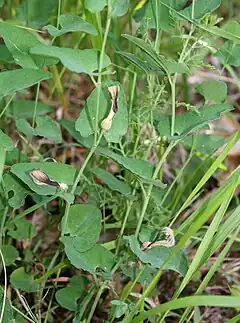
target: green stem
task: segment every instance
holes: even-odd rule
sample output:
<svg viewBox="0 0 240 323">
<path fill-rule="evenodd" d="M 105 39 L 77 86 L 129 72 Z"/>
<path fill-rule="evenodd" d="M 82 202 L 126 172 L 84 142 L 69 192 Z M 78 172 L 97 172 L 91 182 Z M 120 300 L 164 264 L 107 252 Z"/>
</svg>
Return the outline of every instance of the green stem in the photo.
<svg viewBox="0 0 240 323">
<path fill-rule="evenodd" d="M 95 144 L 97 142 L 98 130 L 97 132 L 98 127 L 99 117 L 100 99 L 101 87 L 102 75 L 101 75 L 103 67 L 103 62 L 106 44 L 111 22 L 111 14 L 110 16 L 111 10 L 111 2 L 112 1 L 108 0 L 108 12 L 106 26 L 103 41 L 100 56 L 99 65 L 99 69 L 97 93 L 96 113 L 95 116 L 95 125 L 94 140 Z"/>
<path fill-rule="evenodd" d="M 13 99 L 16 93 L 12 94 L 12 95 L 7 103 L 3 109 L 0 114 L 0 119 L 2 117 L 9 106 Z"/>
<path fill-rule="evenodd" d="M 57 23 L 56 28 L 59 29 L 60 20 L 61 8 L 61 0 L 58 0 L 58 8 Z"/>
<path fill-rule="evenodd" d="M 9 222 L 11 223 L 14 223 L 15 221 L 20 219 L 30 213 L 33 212 L 41 207 L 55 199 L 58 196 L 56 195 L 49 197 L 41 202 L 40 202 L 24 211 L 19 214 L 13 219 Z"/>
<path fill-rule="evenodd" d="M 135 91 L 136 89 L 137 73 L 134 73 L 132 82 L 131 93 L 130 97 L 129 110 L 129 119 L 131 119 L 133 106 L 134 98 Z"/>
<path fill-rule="evenodd" d="M 175 123 L 176 105 L 176 85 L 177 73 L 176 73 L 173 78 L 173 80 L 172 81 L 170 75 L 169 77 L 168 75 L 171 88 L 171 92 L 172 108 L 171 125 L 171 136 L 174 136 L 175 130 Z"/>
<path fill-rule="evenodd" d="M 150 184 L 148 188 L 141 213 L 140 218 L 138 222 L 137 227 L 135 233 L 136 236 L 138 236 L 143 220 L 148 206 L 151 195 L 153 184 Z M 173 147 L 177 145 L 179 141 L 175 141 L 175 142 L 172 141 L 162 156 L 162 157 L 159 161 L 155 169 L 152 179 L 155 180 L 158 175 L 159 171 L 164 163 L 166 158 L 170 152 L 173 148 Z"/>
<path fill-rule="evenodd" d="M 195 135 L 194 140 L 194 141 L 189 155 L 187 160 L 186 161 L 184 165 L 180 170 L 178 174 L 175 178 L 174 180 L 169 187 L 160 204 L 160 207 L 162 207 L 164 203 L 171 191 L 175 184 L 181 177 L 186 167 L 189 163 L 193 155 L 195 147 L 197 135 L 196 137 Z"/>
<path fill-rule="evenodd" d="M 50 69 L 53 75 L 54 82 L 54 86 L 55 86 L 60 99 L 62 105 L 65 112 L 68 110 L 68 104 L 66 100 L 64 95 L 64 91 L 60 78 L 58 71 L 56 66 L 55 65 L 50 68 Z"/>
<path fill-rule="evenodd" d="M 97 293 L 96 297 L 92 306 L 87 320 L 86 323 L 90 323 L 93 315 L 98 303 L 101 296 L 108 283 L 108 281 L 105 281 L 101 286 Z"/>
<path fill-rule="evenodd" d="M 6 207 L 3 213 L 3 216 L 1 220 L 0 236 L 0 247 L 3 243 L 4 235 L 4 229 L 7 216 L 7 214 L 9 209 L 10 208 Z"/>
<path fill-rule="evenodd" d="M 40 86 L 40 81 L 37 85 L 36 97 L 35 98 L 34 110 L 32 124 L 32 128 L 36 127 L 35 126 L 36 121 L 37 109 L 38 101 Z"/>
<path fill-rule="evenodd" d="M 135 201 L 131 200 L 126 202 L 128 203 L 126 212 L 122 226 L 120 232 L 120 236 L 119 234 L 116 250 L 116 255 L 118 254 L 119 248 L 121 243 L 122 237 L 123 236 L 127 221 L 132 208 L 133 202 Z M 133 197 L 135 194 L 136 189 L 134 189 L 132 193 Z"/>
<path fill-rule="evenodd" d="M 78 174 L 72 188 L 70 193 L 73 194 L 74 194 L 75 191 L 78 184 L 85 169 L 89 161 L 93 155 L 101 140 L 104 133 L 103 131 L 102 131 L 96 143 L 96 144 L 93 145 L 84 162 L 78 173 Z M 70 203 L 67 203 L 66 206 L 65 210 L 63 223 L 62 228 L 62 235 L 66 234 L 65 233 L 66 227 L 68 220 L 69 213 L 70 207 Z"/>
</svg>

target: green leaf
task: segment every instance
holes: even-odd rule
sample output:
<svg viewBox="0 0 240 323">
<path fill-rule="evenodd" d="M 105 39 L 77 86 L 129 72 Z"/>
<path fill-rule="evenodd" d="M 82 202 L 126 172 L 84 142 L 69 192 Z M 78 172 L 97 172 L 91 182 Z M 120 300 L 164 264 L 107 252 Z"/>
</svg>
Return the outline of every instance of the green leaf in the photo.
<svg viewBox="0 0 240 323">
<path fill-rule="evenodd" d="M 11 139 L 12 138 L 9 138 L 0 128 L 0 149 L 4 149 L 6 151 L 10 151 L 14 149 L 14 145 Z"/>
<path fill-rule="evenodd" d="M 24 267 L 21 267 L 13 271 L 10 277 L 10 281 L 12 285 L 16 288 L 29 293 L 34 292 L 35 292 L 38 290 L 38 286 L 34 279 L 33 275 L 29 274 L 26 273 Z"/>
<path fill-rule="evenodd" d="M 12 308 L 11 303 L 8 298 L 7 296 L 6 299 L 4 311 L 3 317 L 1 323 L 14 323 L 15 321 L 13 316 L 13 312 Z M 4 308 L 3 307 L 4 294 L 4 290 L 0 285 L 0 309 Z"/>
<path fill-rule="evenodd" d="M 65 130 L 78 142 L 85 147 L 90 148 L 93 146 L 94 142 L 94 138 L 93 136 L 85 137 L 81 136 L 79 132 L 75 129 L 75 122 L 65 119 L 61 119 L 63 120 L 59 120 L 60 125 L 62 125 Z"/>
<path fill-rule="evenodd" d="M 155 0 L 151 0 L 148 6 L 144 16 L 145 25 L 146 25 L 148 29 L 161 29 L 165 31 L 168 31 L 174 27 L 175 22 L 173 17 L 170 12 L 170 9 L 162 4 L 158 0 L 157 4 L 157 8 L 156 6 L 156 2 Z M 171 0 L 162 0 L 162 2 L 168 4 L 169 6 L 173 3 L 172 2 Z"/>
<path fill-rule="evenodd" d="M 6 265 L 8 266 L 14 264 L 15 261 L 19 256 L 18 250 L 13 246 L 11 245 L 2 245 L 1 249 L 4 259 Z"/>
<path fill-rule="evenodd" d="M 202 0 L 198 1 L 195 1 L 194 6 L 194 11 L 193 15 L 194 19 L 200 20 L 201 19 L 208 14 L 209 14 L 215 10 L 220 6 L 221 2 L 221 0 Z M 186 20 L 188 20 L 192 18 L 192 16 L 193 4 L 192 4 L 186 8 L 185 9 L 180 11 L 180 14 L 186 17 Z M 181 17 L 177 15 L 177 16 L 179 19 L 183 19 L 181 15 Z"/>
<path fill-rule="evenodd" d="M 150 284 L 156 271 L 156 269 L 149 265 L 145 265 L 145 267 L 143 270 L 143 271 L 139 277 L 138 275 L 142 269 L 143 268 L 132 267 L 134 266 L 129 266 L 129 262 L 126 263 L 121 265 L 120 267 L 124 275 L 128 277 L 132 280 L 133 282 L 136 278 L 138 282 L 143 285 L 147 285 Z M 136 263 L 137 259 L 136 256 L 135 259 L 133 259 Z"/>
<path fill-rule="evenodd" d="M 153 185 L 159 188 L 164 189 L 167 187 L 167 184 L 162 183 L 160 180 L 156 180 L 150 179 L 142 178 L 142 182 L 148 184 Z"/>
<path fill-rule="evenodd" d="M 15 119 L 32 119 L 34 114 L 35 102 L 36 101 L 30 100 L 16 100 L 11 103 L 6 112 L 6 115 Z M 36 115 L 39 116 L 44 115 L 48 113 L 53 111 L 53 107 L 52 109 L 48 104 L 42 102 L 38 102 L 37 104 Z"/>
<path fill-rule="evenodd" d="M 111 102 L 110 95 L 107 90 L 107 87 L 114 85 L 119 86 L 118 103 L 118 110 L 113 119 L 111 129 L 107 132 L 103 134 L 108 142 L 119 142 L 124 134 L 127 132 L 128 126 L 128 116 L 127 105 L 124 92 L 119 82 L 109 81 L 111 82 L 104 82 L 101 86 L 100 93 L 99 114 L 98 112 L 99 120 L 97 129 L 95 129 L 95 120 L 97 104 L 97 98 L 99 89 L 95 88 L 87 99 L 87 103 L 85 107 L 81 112 L 76 122 L 76 130 L 80 132 L 83 137 L 88 137 L 96 131 L 100 131 L 100 122 L 109 114 L 111 107 Z"/>
<path fill-rule="evenodd" d="M 22 163 L 16 164 L 11 167 L 11 172 L 24 182 L 29 188 L 35 192 L 40 195 L 55 195 L 57 191 L 57 188 L 52 186 L 45 186 L 37 185 L 29 174 L 33 170 L 40 170 L 47 174 L 49 178 L 58 182 L 67 184 L 68 185 L 73 185 L 76 173 L 76 169 L 69 165 L 60 163 L 50 162 L 34 162 L 32 163 Z"/>
<path fill-rule="evenodd" d="M 153 175 L 154 167 L 154 166 L 147 161 L 131 158 L 119 155 L 106 148 L 100 148 L 95 151 L 99 152 L 102 155 L 110 158 L 117 162 L 133 173 L 141 178 L 147 179 L 151 180 Z"/>
<path fill-rule="evenodd" d="M 144 263 L 151 264 L 155 268 L 160 268 L 164 262 L 173 251 L 173 247 L 154 247 L 147 251 L 142 251 L 136 236 L 132 235 L 130 236 L 124 236 L 124 239 L 128 241 L 130 248 L 135 255 Z M 187 259 L 184 252 L 180 251 L 179 253 L 174 255 L 170 260 L 164 267 L 165 270 L 168 269 L 175 271 L 179 273 L 183 276 L 185 275 L 188 269 Z"/>
<path fill-rule="evenodd" d="M 23 15 L 25 20 L 27 23 L 28 27 L 34 28 L 38 29 L 49 21 L 51 17 L 56 15 L 57 13 L 58 4 L 58 0 L 25 0 L 21 9 L 20 10 Z"/>
<path fill-rule="evenodd" d="M 215 53 L 215 56 L 219 58 L 223 64 L 228 65 L 226 64 L 232 65 L 237 67 L 240 66 L 240 45 L 233 44 L 235 43 L 231 41 L 226 41 L 223 46 L 221 46 L 219 50 Z"/>
<path fill-rule="evenodd" d="M 127 197 L 131 197 L 132 191 L 131 186 L 130 186 L 126 183 L 117 179 L 117 178 L 110 173 L 100 168 L 96 168 L 92 170 L 94 174 L 98 176 L 110 189 L 115 191 L 119 192 Z"/>
<path fill-rule="evenodd" d="M 139 38 L 130 35 L 124 34 L 122 36 L 130 41 L 140 48 L 150 63 L 153 68 L 154 65 L 156 69 L 161 69 L 165 74 L 184 73 L 190 73 L 189 69 L 185 63 L 181 63 L 171 60 L 166 59 L 164 56 L 157 54 L 157 53 L 150 44 Z"/>
<path fill-rule="evenodd" d="M 54 46 L 43 45 L 39 45 L 34 47 L 30 50 L 30 53 L 35 54 L 42 55 L 46 57 L 54 57 L 59 59 L 63 65 L 71 71 L 78 73 L 85 73 L 91 75 L 97 75 L 93 72 L 98 69 L 99 65 L 99 58 L 100 52 L 94 49 L 86 49 L 84 50 L 68 48 L 62 48 Z M 104 53 L 103 62 L 103 69 L 110 65 L 110 60 L 108 56 Z"/>
<path fill-rule="evenodd" d="M 164 75 L 163 71 L 161 68 L 157 67 L 149 62 L 147 62 L 147 63 L 138 57 L 133 54 L 125 52 L 118 51 L 117 54 L 121 55 L 126 61 L 138 68 L 147 74 L 147 75 L 150 74 Z"/>
<path fill-rule="evenodd" d="M 126 14 L 128 10 L 130 2 L 130 0 L 111 0 L 112 4 L 112 8 L 111 15 L 113 17 L 118 17 L 122 16 Z"/>
<path fill-rule="evenodd" d="M 100 12 L 107 4 L 107 0 L 97 0 L 99 1 L 91 0 L 85 0 L 84 3 L 85 8 L 92 12 Z"/>
<path fill-rule="evenodd" d="M 203 95 L 206 101 L 215 101 L 216 103 L 220 103 L 224 101 L 226 99 L 227 95 L 227 86 L 225 82 L 214 80 L 208 80 L 201 83 L 201 84 L 196 87 L 197 91 L 202 95 Z"/>
<path fill-rule="evenodd" d="M 6 173 L 3 177 L 5 191 L 9 198 L 8 197 L 8 202 L 9 206 L 14 208 L 17 209 L 23 206 L 26 196 L 32 193 L 21 181 L 12 174 L 10 173 Z"/>
<path fill-rule="evenodd" d="M 69 235 L 73 239 L 71 241 L 76 250 L 80 252 L 84 252 L 88 250 L 93 247 L 93 246 L 97 241 L 99 237 L 101 230 L 101 222 L 102 216 L 101 212 L 95 205 L 87 204 L 77 204 L 70 207 L 65 230 L 65 235 Z M 66 221 L 64 216 L 62 219 L 62 224 Z M 65 236 L 60 240 L 64 243 Z"/>
<path fill-rule="evenodd" d="M 10 64 L 14 63 L 14 59 L 10 52 L 9 51 L 5 44 L 0 44 L 0 63 L 4 65 L 5 64 L 9 63 Z"/>
<path fill-rule="evenodd" d="M 212 120 L 218 119 L 221 115 L 221 114 L 232 110 L 234 107 L 224 104 L 214 104 L 216 105 L 204 106 L 198 110 L 199 113 L 194 112 L 194 111 L 182 113 L 181 115 L 176 116 L 175 123 L 175 132 L 176 136 L 171 137 L 171 116 L 163 116 L 157 118 L 159 119 L 155 121 L 156 129 L 160 136 L 166 136 L 170 140 L 176 140 L 182 138 L 192 131 L 200 128 L 206 125 Z"/>
<path fill-rule="evenodd" d="M 240 306 L 240 297 L 230 296 L 220 296 L 216 295 L 208 296 L 209 295 L 193 296 L 192 295 L 188 297 L 184 297 L 172 300 L 159 305 L 150 310 L 143 312 L 135 317 L 131 322 L 133 323 L 137 323 L 149 317 L 177 309 L 196 306 L 208 306 L 224 308 L 223 307 L 235 308 Z"/>
<path fill-rule="evenodd" d="M 97 244 L 92 248 L 85 252 L 80 252 L 76 249 L 72 243 L 71 237 L 64 237 L 65 252 L 72 265 L 79 269 L 82 269 L 91 273 L 91 274 L 95 274 L 98 272 L 100 275 L 100 270 L 109 274 L 114 265 L 114 259 L 112 253 L 106 249 L 102 246 Z"/>
<path fill-rule="evenodd" d="M 129 305 L 126 303 L 120 300 L 112 300 L 111 303 L 112 305 L 116 306 L 115 315 L 116 318 L 119 318 L 129 310 Z"/>
<path fill-rule="evenodd" d="M 0 0 L 0 8 L 4 6 L 5 0 Z"/>
<path fill-rule="evenodd" d="M 35 69 L 31 69 L 25 68 L 27 69 L 22 69 L 3 72 L 0 73 L 0 99 L 1 99 L 5 96 L 12 93 L 29 87 L 43 80 L 45 80 L 51 78 L 51 73 L 40 70 Z"/>
<path fill-rule="evenodd" d="M 13 226 L 15 227 L 9 229 L 7 234 L 13 238 L 17 240 L 31 240 L 37 233 L 36 228 L 28 221 L 25 218 L 15 219 Z"/>
<path fill-rule="evenodd" d="M 71 284 L 72 285 L 61 289 L 56 292 L 55 296 L 57 301 L 62 307 L 67 309 L 71 311 L 76 311 L 78 306 L 77 302 L 84 292 L 84 285 L 82 277 L 78 276 L 73 276 L 70 281 Z"/>
<path fill-rule="evenodd" d="M 60 129 L 57 123 L 52 120 L 49 116 L 45 116 L 39 117 L 37 115 L 36 120 L 37 126 L 36 128 L 32 128 L 28 122 L 24 119 L 20 119 L 16 121 L 16 126 L 18 130 L 27 136 L 40 136 L 51 140 L 57 143 L 61 143 L 62 142 L 62 138 Z"/>
<path fill-rule="evenodd" d="M 77 303 L 78 300 L 81 296 L 83 292 L 79 287 L 65 287 L 67 288 L 63 288 L 57 291 L 55 295 L 57 301 L 60 305 L 62 307 L 67 309 L 71 311 L 76 311 L 77 309 L 78 304 Z"/>
<path fill-rule="evenodd" d="M 68 14 L 61 15 L 59 19 L 59 23 L 61 27 L 61 29 L 57 29 L 56 27 L 52 25 L 48 25 L 43 28 L 43 29 L 47 30 L 50 35 L 54 37 L 58 37 L 69 32 L 82 32 L 90 34 L 96 36 L 97 32 L 94 26 L 91 24 L 82 19 L 78 16 L 70 13 L 66 13 Z"/>
<path fill-rule="evenodd" d="M 220 28 L 216 26 L 208 26 L 206 30 L 218 36 L 232 41 L 236 44 L 240 44 L 240 24 L 236 21 L 229 21 L 222 27 L 224 28 Z"/>
<path fill-rule="evenodd" d="M 193 144 L 194 140 L 196 140 L 195 145 L 195 150 L 205 155 L 209 155 L 210 156 L 218 149 L 222 147 L 226 141 L 226 139 L 218 136 L 212 135 L 198 135 L 194 136 L 187 136 L 180 142 L 188 148 L 191 148 Z"/>
<path fill-rule="evenodd" d="M 41 44 L 40 40 L 32 33 L 28 30 L 24 28 L 13 25 L 9 23 L 3 22 L 0 21 L 0 34 L 3 38 L 6 46 L 14 58 L 16 63 L 24 68 L 33 68 L 31 69 L 41 68 L 44 66 L 56 64 L 58 61 L 51 59 L 39 56 L 31 55 L 29 53 L 30 48 L 39 44 Z M 14 78 L 11 79 L 14 80 Z"/>
</svg>

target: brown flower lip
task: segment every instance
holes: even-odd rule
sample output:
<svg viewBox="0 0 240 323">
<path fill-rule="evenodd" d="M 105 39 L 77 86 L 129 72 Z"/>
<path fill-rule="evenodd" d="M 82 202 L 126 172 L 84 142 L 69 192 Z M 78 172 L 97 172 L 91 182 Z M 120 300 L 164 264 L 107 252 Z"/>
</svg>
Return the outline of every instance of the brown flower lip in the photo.
<svg viewBox="0 0 240 323">
<path fill-rule="evenodd" d="M 112 109 L 114 113 L 117 113 L 118 109 L 118 99 L 119 87 L 115 85 L 115 86 L 108 87 L 108 92 L 110 93 L 112 104 Z"/>
<path fill-rule="evenodd" d="M 57 181 L 53 180 L 50 179 L 47 174 L 40 170 L 32 170 L 29 174 L 32 178 L 34 182 L 38 185 L 47 185 L 55 187 L 60 187 L 60 185 Z"/>
</svg>

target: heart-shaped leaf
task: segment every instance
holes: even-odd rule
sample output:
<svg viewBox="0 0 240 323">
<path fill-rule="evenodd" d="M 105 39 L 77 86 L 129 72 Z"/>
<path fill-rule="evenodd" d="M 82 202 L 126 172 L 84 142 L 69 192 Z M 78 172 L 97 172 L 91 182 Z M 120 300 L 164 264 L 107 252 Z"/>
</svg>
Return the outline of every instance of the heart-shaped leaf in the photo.
<svg viewBox="0 0 240 323">
<path fill-rule="evenodd" d="M 80 252 L 84 252 L 91 248 L 98 240 L 101 229 L 101 220 L 102 216 L 100 211 L 95 205 L 87 204 L 77 204 L 71 206 L 69 212 L 66 225 L 64 234 L 73 238 L 71 241 L 74 247 Z M 69 237 L 62 237 L 61 240 L 64 244 L 65 238 L 69 239 Z M 65 223 L 66 219 L 64 216 L 61 223 Z"/>
<path fill-rule="evenodd" d="M 96 244 L 90 249 L 85 252 L 79 252 L 75 247 L 72 242 L 71 236 L 70 238 L 65 237 L 64 241 L 65 249 L 66 254 L 72 265 L 74 265 L 76 268 L 85 270 L 93 274 L 97 274 L 95 273 L 101 274 L 101 270 L 102 271 L 109 274 L 115 263 L 113 257 L 112 253 L 100 245 Z"/>
<path fill-rule="evenodd" d="M 26 273 L 24 267 L 21 267 L 13 271 L 10 277 L 10 281 L 12 285 L 16 288 L 29 293 L 34 292 L 36 292 L 38 289 L 38 285 L 34 280 L 34 279 L 33 275 L 29 274 Z"/>
<path fill-rule="evenodd" d="M 17 249 L 14 246 L 10 245 L 2 245 L 1 248 L 2 253 L 4 258 L 5 264 L 8 266 L 14 264 L 15 260 L 19 257 L 19 253 Z"/>
<path fill-rule="evenodd" d="M 98 70 L 99 64 L 99 58 L 100 52 L 94 49 L 86 49 L 84 50 L 68 48 L 62 48 L 54 46 L 39 45 L 34 47 L 30 51 L 30 53 L 38 55 L 42 55 L 46 57 L 51 57 L 58 58 L 65 67 L 74 72 L 79 73 L 85 73 L 91 75 L 96 75 L 94 71 Z M 102 67 L 103 69 L 110 65 L 110 60 L 108 56 L 104 53 Z"/>
</svg>

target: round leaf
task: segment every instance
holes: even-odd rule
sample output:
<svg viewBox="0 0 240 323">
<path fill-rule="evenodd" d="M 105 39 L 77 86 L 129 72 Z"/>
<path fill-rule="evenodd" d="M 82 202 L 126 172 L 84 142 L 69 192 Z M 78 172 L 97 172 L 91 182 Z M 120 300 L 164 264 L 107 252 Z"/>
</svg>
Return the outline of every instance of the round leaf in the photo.
<svg viewBox="0 0 240 323">
<path fill-rule="evenodd" d="M 65 247 L 65 251 L 68 258 L 73 266 L 80 269 L 86 270 L 92 274 L 96 274 L 98 268 L 98 273 L 101 274 L 101 271 L 105 272 L 109 274 L 111 270 L 114 265 L 114 259 L 112 253 L 100 245 L 96 244 L 89 250 L 85 252 L 79 252 L 73 245 L 71 237 L 67 238 L 66 236 L 64 242 Z"/>
<path fill-rule="evenodd" d="M 24 267 L 21 267 L 12 272 L 12 273 L 10 277 L 10 281 L 12 285 L 16 288 L 30 293 L 31 292 L 36 292 L 38 288 L 38 286 L 34 279 L 32 275 L 26 273 Z"/>
<path fill-rule="evenodd" d="M 5 262 L 6 265 L 12 265 L 15 261 L 17 257 L 18 259 L 19 254 L 17 249 L 11 245 L 3 245 L 1 248 L 2 252 Z"/>
<path fill-rule="evenodd" d="M 202 95 L 203 95 L 206 101 L 215 101 L 216 103 L 220 103 L 224 101 L 226 99 L 227 95 L 227 86 L 225 82 L 214 80 L 203 81 L 197 88 L 198 92 Z"/>
<path fill-rule="evenodd" d="M 12 138 L 9 138 L 0 128 L 0 149 L 3 149 L 7 151 L 10 151 L 14 149 L 14 145 L 11 139 Z"/>
<path fill-rule="evenodd" d="M 80 204 L 76 205 L 72 205 L 69 211 L 68 218 L 65 231 L 65 234 L 69 234 L 72 238 L 72 243 L 78 251 L 83 252 L 91 248 L 96 242 L 98 240 L 101 229 L 101 220 L 102 216 L 100 211 L 95 205 L 85 204 Z M 66 220 L 63 216 L 62 223 Z M 62 237 L 62 243 L 64 240 Z"/>
<path fill-rule="evenodd" d="M 77 301 L 81 295 L 82 295 L 83 291 L 79 286 L 73 286 L 69 287 L 63 288 L 62 289 L 56 292 L 55 296 L 57 301 L 62 307 L 67 309 L 71 311 L 76 311 L 77 309 Z"/>
</svg>

